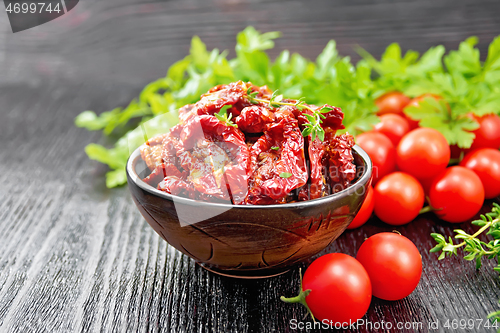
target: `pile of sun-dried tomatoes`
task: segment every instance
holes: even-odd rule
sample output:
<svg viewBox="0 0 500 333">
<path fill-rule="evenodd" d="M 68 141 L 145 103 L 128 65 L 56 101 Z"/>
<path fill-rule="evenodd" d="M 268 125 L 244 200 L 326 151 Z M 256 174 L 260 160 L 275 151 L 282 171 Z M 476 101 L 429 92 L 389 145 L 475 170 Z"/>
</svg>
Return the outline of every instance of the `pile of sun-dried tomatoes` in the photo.
<svg viewBox="0 0 500 333">
<path fill-rule="evenodd" d="M 197 103 L 184 106 L 179 111 L 179 123 L 167 133 L 150 139 L 141 150 L 141 156 L 152 172 L 144 181 L 158 189 L 174 195 L 205 201 L 239 204 L 278 204 L 315 199 L 337 192 L 349 186 L 357 175 L 351 149 L 355 142 L 350 134 L 336 135 L 336 131 L 345 128 L 342 124 L 343 114 L 339 107 L 323 106 L 320 120 L 317 124 L 324 135 L 314 137 L 305 130 L 309 121 L 319 107 L 288 99 L 283 99 L 271 104 L 272 92 L 266 86 L 260 87 L 242 81 L 216 86 L 203 95 Z"/>
</svg>

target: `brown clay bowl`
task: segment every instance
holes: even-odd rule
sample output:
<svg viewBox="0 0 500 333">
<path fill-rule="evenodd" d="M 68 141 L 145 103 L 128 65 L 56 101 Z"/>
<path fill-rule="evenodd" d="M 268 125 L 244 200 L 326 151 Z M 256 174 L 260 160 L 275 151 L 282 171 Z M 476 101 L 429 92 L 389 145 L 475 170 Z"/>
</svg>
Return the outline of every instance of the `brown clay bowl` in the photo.
<svg viewBox="0 0 500 333">
<path fill-rule="evenodd" d="M 274 276 L 285 272 L 294 264 L 317 254 L 342 234 L 357 213 L 366 195 L 372 172 L 372 164 L 367 154 L 358 146 L 354 146 L 353 153 L 358 173 L 357 181 L 349 187 L 329 196 L 313 200 L 287 204 L 254 206 L 210 203 L 174 196 L 158 190 L 142 181 L 148 173 L 146 165 L 141 159 L 139 149 L 135 150 L 129 158 L 126 169 L 129 187 L 134 201 L 143 216 L 158 234 L 172 246 L 192 258 L 203 267 L 221 275 L 244 278 L 257 278 Z"/>
</svg>

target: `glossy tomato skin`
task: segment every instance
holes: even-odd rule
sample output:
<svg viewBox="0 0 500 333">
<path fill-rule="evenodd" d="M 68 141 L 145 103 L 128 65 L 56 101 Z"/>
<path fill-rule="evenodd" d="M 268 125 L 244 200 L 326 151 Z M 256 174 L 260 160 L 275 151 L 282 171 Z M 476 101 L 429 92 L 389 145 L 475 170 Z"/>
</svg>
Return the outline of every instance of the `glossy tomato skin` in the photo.
<svg viewBox="0 0 500 333">
<path fill-rule="evenodd" d="M 470 148 L 471 150 L 481 148 L 491 148 L 498 149 L 500 146 L 500 117 L 495 114 L 491 114 L 480 117 L 473 116 L 474 119 L 479 123 L 480 127 L 473 132 L 476 136 Z"/>
<path fill-rule="evenodd" d="M 448 168 L 437 175 L 434 179 L 429 192 L 430 205 L 437 210 L 433 211 L 442 220 L 453 223 L 459 223 L 470 219 L 480 211 L 484 201 L 484 189 L 479 177 L 471 170 L 461 166 L 454 166 Z"/>
<path fill-rule="evenodd" d="M 367 194 L 363 203 L 359 211 L 351 223 L 347 228 L 348 229 L 352 229 L 357 228 L 361 226 L 366 223 L 371 216 L 373 212 L 374 207 L 373 192 L 374 192 L 372 187 L 368 185 Z"/>
<path fill-rule="evenodd" d="M 417 286 L 420 280 L 422 272 L 422 262 L 420 254 L 414 243 L 404 236 L 395 233 L 383 232 L 374 235 L 365 240 L 358 251 L 356 258 L 365 268 L 371 280 L 373 296 L 386 300 L 398 300 L 407 297 Z"/>
<path fill-rule="evenodd" d="M 396 169 L 396 150 L 390 139 L 386 136 L 380 133 L 371 131 L 373 132 L 368 132 L 358 135 L 355 142 L 369 155 L 373 165 L 373 182 L 374 184 L 380 179 Z"/>
<path fill-rule="evenodd" d="M 410 102 L 410 98 L 403 94 L 404 93 L 393 91 L 395 92 L 390 92 L 383 95 L 376 99 L 375 103 L 378 108 L 377 115 L 389 114 L 390 113 L 398 114 L 402 116 L 404 107 Z"/>
<path fill-rule="evenodd" d="M 494 198 L 500 195 L 500 150 L 489 148 L 483 148 L 469 152 L 460 163 L 459 165 L 470 169 L 476 173 L 480 179 L 483 185 L 485 193 L 485 198 L 488 199 Z"/>
<path fill-rule="evenodd" d="M 374 210 L 375 214 L 384 222 L 393 225 L 402 225 L 410 222 L 417 217 L 424 203 L 424 191 L 417 179 L 410 175 L 402 172 L 394 172 L 381 179 L 374 188 L 374 199 L 375 203 Z"/>
<path fill-rule="evenodd" d="M 406 172 L 419 179 L 432 177 L 444 170 L 447 166 L 450 160 L 450 148 L 446 139 L 439 131 L 429 128 L 418 128 L 405 135 L 401 140 L 397 148 L 397 164 L 400 170 Z"/>
<path fill-rule="evenodd" d="M 345 254 L 337 253 L 331 253 L 322 256 L 315 260 L 307 269 L 303 277 L 302 288 L 304 291 L 310 289 L 311 291 L 305 299 L 311 311 L 317 319 L 335 323 L 354 322 L 363 317 L 369 307 L 371 301 L 372 293 L 371 283 L 368 274 L 361 264 L 354 258 Z"/>
<path fill-rule="evenodd" d="M 385 114 L 380 116 L 380 122 L 374 126 L 374 130 L 387 136 L 391 141 L 396 148 L 401 139 L 410 129 L 408 121 L 404 117 L 397 114 Z"/>
</svg>

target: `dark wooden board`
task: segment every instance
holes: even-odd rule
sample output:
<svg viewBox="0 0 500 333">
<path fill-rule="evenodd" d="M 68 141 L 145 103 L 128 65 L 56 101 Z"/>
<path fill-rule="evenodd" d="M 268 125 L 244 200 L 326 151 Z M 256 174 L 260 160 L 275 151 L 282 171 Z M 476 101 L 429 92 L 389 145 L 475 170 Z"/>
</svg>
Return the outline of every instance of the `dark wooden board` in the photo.
<svg viewBox="0 0 500 333">
<path fill-rule="evenodd" d="M 164 75 L 168 67 L 187 53 L 191 36 L 197 34 L 212 48 L 233 49 L 236 33 L 251 24 L 264 31 L 280 30 L 284 37 L 277 41 L 273 55 L 286 48 L 314 59 L 329 39 L 336 39 L 341 53 L 359 59 L 352 46 L 359 45 L 378 56 L 389 43 L 397 41 L 406 49 L 424 50 L 439 43 L 454 49 L 460 41 L 471 35 L 480 36 L 480 49 L 484 52 L 492 38 L 500 33 L 500 1 L 296 1 L 180 0 L 149 2 L 134 0 L 80 1 L 69 14 L 36 28 L 12 35 L 5 12 L 0 13 L 0 194 L 0 332 L 295 332 L 289 321 L 302 319 L 306 311 L 299 306 L 283 304 L 278 296 L 296 294 L 299 282 L 298 267 L 279 277 L 255 281 L 229 279 L 210 274 L 161 240 L 143 219 L 133 204 L 127 188 L 107 190 L 104 185 L 105 167 L 87 159 L 83 148 L 90 142 L 107 142 L 98 134 L 73 127 L 73 119 L 80 112 L 88 109 L 100 112 L 126 103 L 136 96 L 144 84 Z M 434 244 L 429 234 L 435 231 L 450 235 L 456 226 L 440 222 L 428 214 L 397 230 L 413 240 L 421 252 L 424 265 L 422 280 L 414 293 L 402 301 L 390 302 L 374 299 L 365 319 L 375 322 L 422 322 L 423 330 L 409 329 L 405 331 L 428 331 L 429 323 L 439 320 L 440 329 L 431 331 L 484 332 L 495 330 L 479 329 L 446 330 L 443 326 L 447 319 L 486 320 L 487 314 L 499 308 L 500 282 L 489 261 L 478 272 L 472 263 L 456 257 L 437 262 L 437 256 L 427 252 Z M 354 255 L 364 239 L 374 233 L 395 229 L 373 219 L 367 226 L 344 234 L 323 252 L 341 252 Z M 383 332 L 363 327 L 360 332 Z M 473 229 L 466 224 L 460 224 L 467 232 Z"/>
</svg>

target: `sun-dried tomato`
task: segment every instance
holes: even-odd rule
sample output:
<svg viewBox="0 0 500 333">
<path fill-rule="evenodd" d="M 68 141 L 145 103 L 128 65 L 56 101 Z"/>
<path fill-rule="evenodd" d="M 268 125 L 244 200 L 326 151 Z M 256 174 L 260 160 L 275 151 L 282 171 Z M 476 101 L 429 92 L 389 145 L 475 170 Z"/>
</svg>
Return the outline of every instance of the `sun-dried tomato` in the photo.
<svg viewBox="0 0 500 333">
<path fill-rule="evenodd" d="M 247 204 L 263 204 L 276 203 L 287 196 L 291 191 L 306 184 L 308 176 L 306 166 L 304 152 L 304 139 L 299 130 L 297 121 L 287 109 L 274 113 L 280 115 L 281 120 L 266 125 L 264 134 L 252 147 L 250 153 L 251 158 L 250 163 L 250 170 L 251 174 L 249 182 L 250 187 L 245 202 Z"/>
<path fill-rule="evenodd" d="M 186 172 L 181 172 L 172 164 L 168 164 L 162 163 L 156 167 L 150 175 L 143 179 L 147 183 L 153 186 L 155 186 L 163 179 L 168 176 L 174 176 L 182 179 L 186 178 L 187 174 Z"/>
<path fill-rule="evenodd" d="M 266 124 L 274 122 L 275 118 L 274 113 L 267 108 L 263 106 L 255 106 L 246 107 L 241 111 L 240 115 L 236 117 L 235 122 L 240 130 L 247 133 L 258 133 L 263 132 Z"/>
<path fill-rule="evenodd" d="M 356 167 L 353 162 L 352 149 L 354 145 L 354 139 L 350 134 L 346 133 L 339 136 L 335 136 L 335 132 L 327 129 L 325 137 L 325 145 L 327 154 L 328 166 L 328 174 L 332 193 L 335 193 L 348 187 L 350 183 L 356 176 Z"/>
<path fill-rule="evenodd" d="M 177 196 L 186 197 L 192 199 L 197 199 L 197 193 L 192 183 L 186 181 L 182 179 L 175 176 L 166 176 L 158 185 L 158 189 Z"/>
<path fill-rule="evenodd" d="M 317 138 L 313 142 L 311 136 L 308 137 L 309 143 L 308 148 L 308 152 L 310 164 L 310 180 L 309 199 L 314 199 L 319 198 L 328 194 L 329 192 L 327 186 L 325 177 L 326 169 L 325 147 L 324 143 Z"/>
<path fill-rule="evenodd" d="M 315 106 L 306 104 L 306 105 L 313 109 L 317 109 L 328 108 L 332 110 L 321 114 L 326 118 L 323 118 L 321 126 L 324 128 L 330 128 L 336 130 L 344 129 L 345 127 L 342 123 L 344 115 L 341 109 L 337 107 L 331 106 L 327 104 L 320 107 Z M 306 108 L 301 109 L 295 108 L 290 109 L 299 122 L 300 129 L 303 129 L 303 125 L 309 122 L 304 114 L 314 115 L 312 111 Z M 286 100 L 294 104 L 295 100 Z"/>
<path fill-rule="evenodd" d="M 309 105 L 286 105 L 276 107 L 270 102 L 272 91 L 266 86 L 260 87 L 240 81 L 211 88 L 197 103 L 184 106 L 179 111 L 179 124 L 171 129 L 169 133 L 149 140 L 141 150 L 141 156 L 152 172 L 143 180 L 161 190 L 176 195 L 198 200 L 239 204 L 276 204 L 320 198 L 345 188 L 354 180 L 356 172 L 351 150 L 354 143 L 352 136 L 347 133 L 336 137 L 336 131 L 345 128 L 342 124 L 343 112 L 338 108 L 327 105 L 320 107 Z M 325 132 L 325 142 L 320 141 L 318 137 L 313 141 L 311 135 L 304 139 L 301 132 L 309 121 L 304 114 L 314 115 L 312 110 L 325 110 L 329 111 L 322 114 L 322 127 Z M 217 117 L 213 114 L 224 108 L 225 115 Z M 297 100 L 281 100 L 282 103 L 297 104 Z"/>
<path fill-rule="evenodd" d="M 325 128 L 329 128 L 333 130 L 337 130 L 344 129 L 345 127 L 342 123 L 344 115 L 340 108 L 332 106 L 326 104 L 318 108 L 321 109 L 326 108 L 330 108 L 331 110 L 327 112 L 321 114 L 325 117 L 322 121 L 321 127 Z"/>
<path fill-rule="evenodd" d="M 179 122 L 180 124 L 184 124 L 188 121 L 193 117 L 198 114 L 196 109 L 195 104 L 189 104 L 179 108 L 178 112 Z"/>
<path fill-rule="evenodd" d="M 163 163 L 162 158 L 162 143 L 164 138 L 169 135 L 168 133 L 156 136 L 147 141 L 146 141 L 145 145 L 141 147 L 140 151 L 141 153 L 141 157 L 148 167 L 152 171 L 159 165 Z"/>
<path fill-rule="evenodd" d="M 246 196 L 248 179 L 247 172 L 249 157 L 248 147 L 245 142 L 243 133 L 238 129 L 223 123 L 213 116 L 207 115 L 193 117 L 180 129 L 178 141 L 172 140 L 168 142 L 175 151 L 181 168 L 189 171 L 188 181 L 192 183 L 196 191 L 213 197 L 217 199 L 229 200 L 231 195 L 234 203 L 239 204 Z"/>
</svg>

